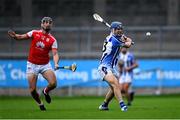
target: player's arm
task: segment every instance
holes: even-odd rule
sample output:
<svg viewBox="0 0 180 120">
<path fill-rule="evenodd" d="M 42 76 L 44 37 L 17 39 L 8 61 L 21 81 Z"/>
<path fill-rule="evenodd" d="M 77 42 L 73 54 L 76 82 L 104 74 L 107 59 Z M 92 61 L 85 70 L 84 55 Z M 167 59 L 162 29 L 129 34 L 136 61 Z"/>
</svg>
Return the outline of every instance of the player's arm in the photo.
<svg viewBox="0 0 180 120">
<path fill-rule="evenodd" d="M 55 69 L 59 67 L 59 63 L 58 65 L 59 61 L 58 48 L 57 41 L 55 40 L 52 45 L 52 51 L 54 63 Z"/>
<path fill-rule="evenodd" d="M 132 65 L 126 68 L 126 71 L 130 71 L 133 70 L 133 69 L 138 67 L 138 64 L 133 54 L 130 55 L 130 56 L 132 64 Z"/>
<path fill-rule="evenodd" d="M 138 65 L 137 61 L 133 61 L 135 62 L 130 66 L 126 68 L 126 71 L 130 71 L 138 67 Z"/>
<path fill-rule="evenodd" d="M 56 48 L 53 48 L 52 51 L 53 57 L 55 68 L 55 69 L 59 67 L 59 63 L 58 65 L 59 61 L 59 57 L 58 52 Z"/>
<path fill-rule="evenodd" d="M 13 38 L 17 40 L 21 40 L 28 39 L 30 37 L 26 34 L 16 34 L 15 31 L 10 30 L 9 29 L 8 34 L 11 38 Z"/>
</svg>

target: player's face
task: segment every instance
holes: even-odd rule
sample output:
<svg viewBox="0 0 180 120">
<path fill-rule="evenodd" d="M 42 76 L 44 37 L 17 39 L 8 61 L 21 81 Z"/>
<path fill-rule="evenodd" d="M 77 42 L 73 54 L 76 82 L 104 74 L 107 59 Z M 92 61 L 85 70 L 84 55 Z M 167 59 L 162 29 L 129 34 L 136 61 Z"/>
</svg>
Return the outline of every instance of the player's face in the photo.
<svg viewBox="0 0 180 120">
<path fill-rule="evenodd" d="M 47 32 L 49 32 L 51 30 L 52 26 L 52 21 L 45 21 L 42 23 L 41 24 L 42 29 L 46 31 Z"/>
<path fill-rule="evenodd" d="M 121 51 L 124 55 L 125 54 L 127 53 L 127 48 L 123 47 L 122 46 Z"/>
<path fill-rule="evenodd" d="M 121 28 L 116 28 L 118 29 L 114 29 L 114 34 L 118 36 L 121 36 L 123 33 L 123 29 Z"/>
</svg>

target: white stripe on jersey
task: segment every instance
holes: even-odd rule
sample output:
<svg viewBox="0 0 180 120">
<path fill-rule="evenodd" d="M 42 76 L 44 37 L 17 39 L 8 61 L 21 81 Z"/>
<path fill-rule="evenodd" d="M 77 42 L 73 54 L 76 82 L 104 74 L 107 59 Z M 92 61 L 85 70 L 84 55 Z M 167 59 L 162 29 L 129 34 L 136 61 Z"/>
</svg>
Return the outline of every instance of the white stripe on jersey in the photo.
<svg viewBox="0 0 180 120">
<path fill-rule="evenodd" d="M 32 31 L 30 31 L 27 33 L 28 37 L 32 37 L 32 35 L 34 31 L 33 29 Z"/>
<path fill-rule="evenodd" d="M 58 47 L 56 39 L 55 39 L 53 43 L 52 48 L 56 48 L 57 50 Z"/>
</svg>

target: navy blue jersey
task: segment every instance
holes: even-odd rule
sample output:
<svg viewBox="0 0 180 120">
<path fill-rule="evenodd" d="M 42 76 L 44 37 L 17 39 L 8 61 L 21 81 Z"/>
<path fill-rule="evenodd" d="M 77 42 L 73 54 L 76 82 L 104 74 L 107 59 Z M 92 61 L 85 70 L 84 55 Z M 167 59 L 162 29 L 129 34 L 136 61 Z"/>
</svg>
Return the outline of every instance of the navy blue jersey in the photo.
<svg viewBox="0 0 180 120">
<path fill-rule="evenodd" d="M 109 66 L 113 68 L 113 67 L 115 64 L 115 60 L 116 60 L 119 53 L 120 48 L 124 45 L 124 44 L 121 39 L 121 37 L 116 36 L 112 34 L 111 33 L 108 37 L 107 35 L 105 42 L 104 40 L 103 50 L 103 54 L 101 58 L 100 64 L 103 64 Z"/>
</svg>

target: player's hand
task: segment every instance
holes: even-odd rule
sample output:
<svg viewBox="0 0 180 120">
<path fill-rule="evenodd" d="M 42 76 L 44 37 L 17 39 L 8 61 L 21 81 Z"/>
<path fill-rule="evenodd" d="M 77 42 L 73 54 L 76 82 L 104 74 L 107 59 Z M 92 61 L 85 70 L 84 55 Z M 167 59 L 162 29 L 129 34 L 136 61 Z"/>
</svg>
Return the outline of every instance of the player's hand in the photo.
<svg viewBox="0 0 180 120">
<path fill-rule="evenodd" d="M 131 42 L 127 41 L 129 42 L 125 42 L 124 45 L 124 47 L 128 48 L 131 47 L 132 43 L 131 45 Z"/>
<path fill-rule="evenodd" d="M 130 38 L 123 35 L 121 39 L 122 39 L 124 43 L 124 47 L 128 48 L 131 47 L 132 43 L 132 39 L 130 39 Z"/>
<path fill-rule="evenodd" d="M 16 38 L 16 33 L 12 30 L 8 30 L 8 35 L 13 38 Z"/>
<path fill-rule="evenodd" d="M 125 70 L 126 71 L 128 72 L 132 69 L 130 67 L 126 67 Z"/>
<path fill-rule="evenodd" d="M 59 64 L 55 64 L 55 68 L 53 69 L 57 70 L 59 68 Z"/>
</svg>

